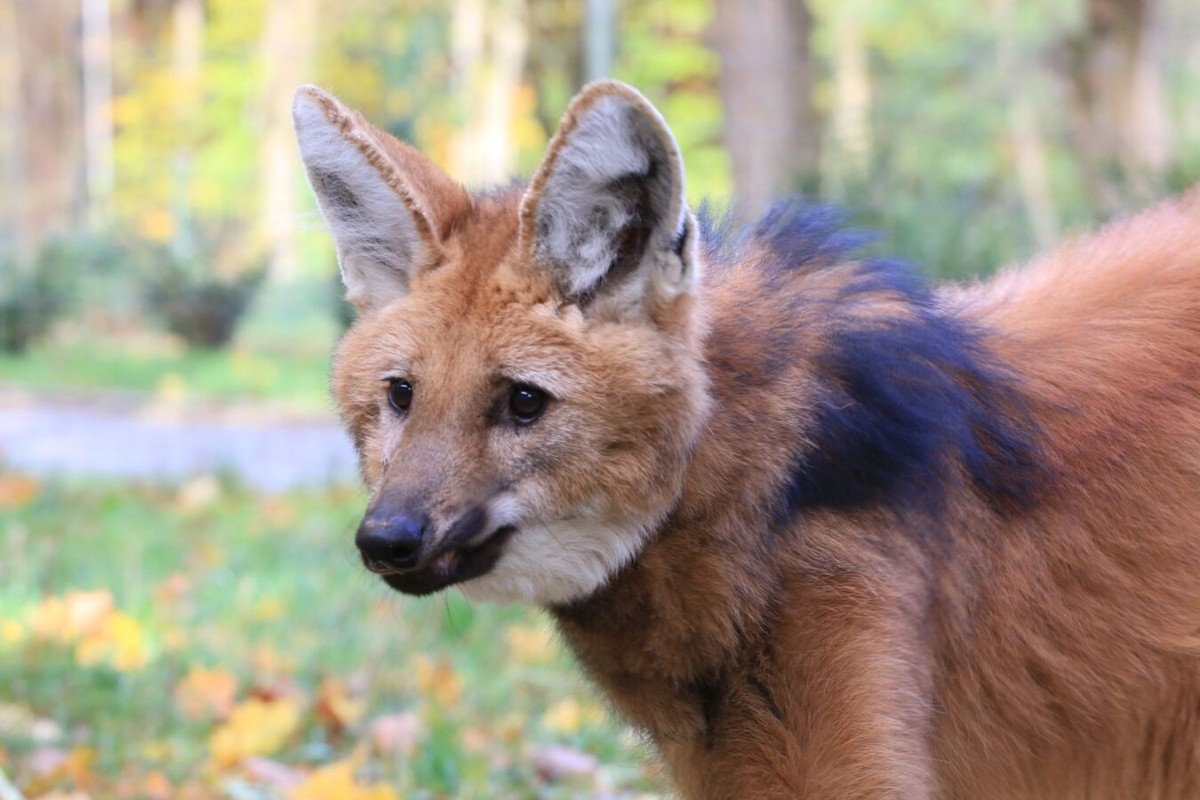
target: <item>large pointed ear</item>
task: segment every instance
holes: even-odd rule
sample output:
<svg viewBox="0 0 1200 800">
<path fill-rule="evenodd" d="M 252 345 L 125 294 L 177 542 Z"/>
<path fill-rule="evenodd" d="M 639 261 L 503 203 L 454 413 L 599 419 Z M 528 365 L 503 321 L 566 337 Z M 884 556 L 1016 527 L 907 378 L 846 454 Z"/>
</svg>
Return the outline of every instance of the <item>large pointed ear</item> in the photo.
<svg viewBox="0 0 1200 800">
<path fill-rule="evenodd" d="M 374 128 L 358 113 L 315 86 L 302 86 L 297 90 L 292 107 L 297 140 L 308 178 L 334 239 L 347 297 L 362 312 L 378 308 L 407 293 L 416 274 L 438 262 L 448 226 L 470 201 L 468 193 L 413 148 Z"/>
<path fill-rule="evenodd" d="M 571 103 L 521 204 L 521 242 L 530 261 L 550 272 L 563 298 L 596 313 L 625 314 L 677 296 L 692 286 L 698 269 L 693 221 L 685 206 L 683 169 L 679 149 L 663 118 L 637 90 L 616 81 L 601 81 L 587 85 Z"/>
</svg>

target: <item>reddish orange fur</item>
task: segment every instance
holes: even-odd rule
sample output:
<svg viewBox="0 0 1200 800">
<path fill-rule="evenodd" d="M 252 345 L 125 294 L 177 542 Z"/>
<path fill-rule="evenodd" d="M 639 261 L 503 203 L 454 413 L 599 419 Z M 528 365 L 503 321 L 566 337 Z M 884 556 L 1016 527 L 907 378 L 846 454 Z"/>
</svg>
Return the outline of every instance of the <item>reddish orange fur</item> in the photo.
<svg viewBox="0 0 1200 800">
<path fill-rule="evenodd" d="M 787 273 L 768 284 L 767 253 L 752 250 L 697 292 L 654 307 L 652 324 L 590 323 L 570 306 L 556 309 L 553 287 L 518 244 L 520 194 L 514 191 L 464 203 L 458 195 L 421 200 L 444 234 L 437 266 L 419 276 L 409 297 L 358 322 L 338 348 L 334 392 L 361 450 L 366 481 L 381 492 L 400 483 L 429 493 L 446 514 L 518 463 L 489 450 L 487 426 L 461 424 L 492 358 L 522 353 L 557 366 L 581 399 L 569 444 L 546 445 L 559 465 L 544 489 L 573 503 L 597 482 L 629 507 L 666 506 L 670 512 L 636 559 L 591 597 L 552 610 L 569 645 L 621 716 L 653 739 L 683 795 L 690 798 L 1184 798 L 1200 793 L 1200 195 L 1170 201 L 981 285 L 944 290 L 944 307 L 979 328 L 995 364 L 1017 375 L 1042 432 L 1040 453 L 1054 478 L 1028 509 L 1001 513 L 963 486 L 931 518 L 874 508 L 804 512 L 778 530 L 773 503 L 808 438 L 820 375 L 815 360 L 831 333 L 827 305 L 851 276 L 849 265 Z M 441 367 L 430 395 L 445 406 L 424 421 L 422 448 L 391 468 L 378 378 L 400 351 Z M 804 314 L 784 365 L 765 361 L 768 333 Z M 907 312 L 882 289 L 849 315 L 861 319 Z M 607 455 L 588 452 L 597 431 L 620 431 L 633 446 Z M 425 174 L 414 152 L 386 144 L 397 174 Z M 948 541 L 921 536 L 924 523 L 948 530 Z"/>
</svg>

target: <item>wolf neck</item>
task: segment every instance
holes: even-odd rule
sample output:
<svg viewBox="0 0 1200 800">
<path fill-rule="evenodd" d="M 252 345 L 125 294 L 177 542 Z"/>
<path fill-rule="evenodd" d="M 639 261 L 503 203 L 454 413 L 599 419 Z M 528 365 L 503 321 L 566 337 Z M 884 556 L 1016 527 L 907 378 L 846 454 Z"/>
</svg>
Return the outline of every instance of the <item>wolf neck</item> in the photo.
<svg viewBox="0 0 1200 800">
<path fill-rule="evenodd" d="M 987 356 L 985 336 L 940 310 L 917 281 L 895 264 L 856 261 L 846 255 L 844 237 L 798 208 L 784 208 L 785 214 L 765 221 L 729 249 L 710 233 L 705 291 L 710 327 L 705 349 L 713 409 L 693 457 L 680 503 L 637 558 L 590 598 L 552 612 L 585 667 L 629 720 L 662 738 L 703 734 L 708 695 L 769 640 L 782 583 L 806 571 L 809 520 L 816 514 L 880 519 L 899 514 L 935 514 L 951 488 L 964 489 L 1000 514 L 1025 505 L 1037 480 L 1036 432 L 1028 429 L 1020 389 Z"/>
</svg>

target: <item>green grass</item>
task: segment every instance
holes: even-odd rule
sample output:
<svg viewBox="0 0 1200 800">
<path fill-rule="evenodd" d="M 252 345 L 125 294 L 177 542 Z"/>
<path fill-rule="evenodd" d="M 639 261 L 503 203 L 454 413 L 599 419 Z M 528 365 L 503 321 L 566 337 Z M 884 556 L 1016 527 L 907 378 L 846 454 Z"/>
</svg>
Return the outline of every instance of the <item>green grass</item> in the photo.
<svg viewBox="0 0 1200 800">
<path fill-rule="evenodd" d="M 132 349 L 124 342 L 91 339 L 62 344 L 37 346 L 24 356 L 0 355 L 0 383 L 36 392 L 83 394 L 98 391 L 122 391 L 146 394 L 179 394 L 199 401 L 262 400 L 277 402 L 305 412 L 327 412 L 330 407 L 328 388 L 329 353 L 308 352 L 288 353 L 241 350 L 204 351 L 168 347 L 149 351 Z"/>
<path fill-rule="evenodd" d="M 253 696 L 284 697 L 301 709 L 301 723 L 282 743 L 263 755 L 302 773 L 358 753 L 360 774 L 402 797 L 579 797 L 614 788 L 620 792 L 651 791 L 655 786 L 637 744 L 603 715 L 570 660 L 553 641 L 543 651 L 520 646 L 519 636 L 538 638 L 548 623 L 534 610 L 469 604 L 454 591 L 424 601 L 396 596 L 358 566 L 351 541 L 364 498 L 356 491 L 342 489 L 267 497 L 204 480 L 179 489 L 53 483 L 38 487 L 34 499 L 12 498 L 14 477 L 0 475 L 0 768 L 28 790 L 39 790 L 37 762 L 47 748 L 93 753 L 84 781 L 76 773 L 49 776 L 56 789 L 85 788 L 92 797 L 138 797 L 142 778 L 155 772 L 169 780 L 173 797 L 223 797 L 233 785 L 253 785 L 261 797 L 287 797 L 284 789 L 263 785 L 244 761 L 215 765 L 211 737 L 224 721 L 218 716 L 188 717 L 174 695 L 194 667 L 221 667 L 237 677 L 239 704 Z M 39 629 L 37 621 L 72 592 L 108 590 L 119 613 L 132 619 L 139 663 L 87 659 L 85 636 Z M 537 747 L 551 743 L 579 749 L 600 760 L 598 771 L 562 783 L 540 777 L 531 760 Z M 342 732 L 320 721 L 317 698 L 325 680 L 334 679 L 366 700 L 366 711 Z M 419 724 L 415 748 L 388 750 L 370 733 L 380 717 L 404 714 Z"/>
</svg>

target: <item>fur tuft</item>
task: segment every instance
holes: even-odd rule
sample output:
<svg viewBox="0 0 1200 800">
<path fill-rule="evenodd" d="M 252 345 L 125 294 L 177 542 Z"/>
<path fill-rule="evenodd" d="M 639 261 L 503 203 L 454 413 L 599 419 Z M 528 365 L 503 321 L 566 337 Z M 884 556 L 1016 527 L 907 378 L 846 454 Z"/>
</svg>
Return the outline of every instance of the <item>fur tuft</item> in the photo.
<svg viewBox="0 0 1200 800">
<path fill-rule="evenodd" d="M 901 511 L 918 503 L 933 512 L 965 480 L 998 509 L 1027 508 L 1046 479 L 1038 443 L 1040 435 L 1019 380 L 996 365 L 979 332 L 941 308 L 921 278 L 903 262 L 881 259 L 855 260 L 855 254 L 874 238 L 865 232 L 846 227 L 843 214 L 833 208 L 793 198 L 776 203 L 760 220 L 740 231 L 732 231 L 728 219 L 716 222 L 703 214 L 709 254 L 731 264 L 748 251 L 761 252 L 769 281 L 795 280 L 840 265 L 845 273 L 836 292 L 804 291 L 802 283 L 787 299 L 800 319 L 808 319 L 815 304 L 826 318 L 828 334 L 812 361 L 818 382 L 813 422 L 784 493 L 787 515 L 824 508 L 847 510 L 884 505 Z M 874 302 L 887 299 L 886 313 L 880 314 Z"/>
</svg>

